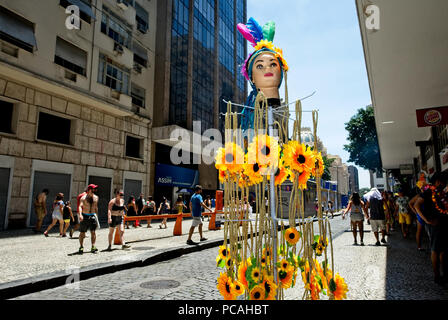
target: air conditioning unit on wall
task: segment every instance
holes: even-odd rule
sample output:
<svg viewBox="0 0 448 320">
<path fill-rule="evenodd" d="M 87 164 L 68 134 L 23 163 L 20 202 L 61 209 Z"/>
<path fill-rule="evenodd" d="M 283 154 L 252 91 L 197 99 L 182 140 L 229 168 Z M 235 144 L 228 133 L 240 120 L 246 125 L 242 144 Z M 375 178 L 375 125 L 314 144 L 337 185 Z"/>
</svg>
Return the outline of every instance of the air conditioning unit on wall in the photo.
<svg viewBox="0 0 448 320">
<path fill-rule="evenodd" d="M 114 44 L 114 51 L 115 51 L 120 54 L 122 54 L 124 51 L 123 46 L 120 44 L 116 42 Z"/>
<path fill-rule="evenodd" d="M 117 0 L 117 4 L 119 8 L 120 7 L 123 10 L 127 10 L 128 8 L 128 4 L 123 1 L 125 0 Z"/>
</svg>

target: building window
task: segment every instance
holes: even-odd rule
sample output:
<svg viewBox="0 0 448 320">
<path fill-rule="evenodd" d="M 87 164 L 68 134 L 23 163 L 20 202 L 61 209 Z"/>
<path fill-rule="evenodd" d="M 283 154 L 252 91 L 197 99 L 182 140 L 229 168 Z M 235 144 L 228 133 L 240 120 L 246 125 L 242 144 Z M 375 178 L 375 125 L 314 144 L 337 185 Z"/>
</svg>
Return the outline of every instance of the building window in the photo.
<svg viewBox="0 0 448 320">
<path fill-rule="evenodd" d="M 128 157 L 136 158 L 141 159 L 143 158 L 142 150 L 143 144 L 143 140 L 145 139 L 138 138 L 131 136 L 126 136 L 126 146 L 125 155 Z"/>
<path fill-rule="evenodd" d="M 14 119 L 15 111 L 14 104 L 9 102 L 0 100 L 0 108 L 2 111 L 2 115 L 0 118 L 0 132 L 5 133 L 13 134 L 15 130 L 14 129 Z"/>
<path fill-rule="evenodd" d="M 148 24 L 149 18 L 148 12 L 137 3 L 135 2 L 136 17 L 137 29 L 138 30 L 143 33 L 145 33 L 148 31 L 148 27 L 149 23 Z"/>
<path fill-rule="evenodd" d="M 62 117 L 57 116 L 43 112 L 39 112 L 38 124 L 37 137 L 38 140 L 42 140 L 54 142 L 69 145 L 71 145 L 72 120 Z"/>
<path fill-rule="evenodd" d="M 98 82 L 114 90 L 129 95 L 129 83 L 130 71 L 126 68 L 122 67 L 115 63 L 109 58 L 102 54 L 100 54 L 100 58 L 98 78 Z"/>
<path fill-rule="evenodd" d="M 111 38 L 116 42 L 130 49 L 131 32 L 129 30 L 129 28 L 124 21 L 123 21 L 117 16 L 109 9 L 103 5 L 103 11 L 101 25 L 101 32 L 105 34 Z"/>
<path fill-rule="evenodd" d="M 32 53 L 37 45 L 34 32 L 34 24 L 25 19 L 18 15 L 0 6 L 0 39 L 10 43 L 20 48 Z"/>
<path fill-rule="evenodd" d="M 142 88 L 132 83 L 131 91 L 132 103 L 133 104 L 140 107 L 145 108 L 145 89 Z"/>
<path fill-rule="evenodd" d="M 57 37 L 55 54 L 55 58 L 54 62 L 59 65 L 80 75 L 86 76 L 87 58 L 87 53 L 84 51 L 64 40 L 58 37 Z"/>
<path fill-rule="evenodd" d="M 132 50 L 134 54 L 134 63 L 136 63 L 146 68 L 148 63 L 147 64 L 148 61 L 147 50 L 134 41 L 133 44 Z"/>
<path fill-rule="evenodd" d="M 91 5 L 91 0 L 60 0 L 60 5 L 64 8 L 66 8 L 71 5 L 75 5 L 78 6 L 80 13 L 80 18 L 84 21 L 90 24 L 92 18 L 95 19 L 94 13 L 93 13 Z"/>
</svg>

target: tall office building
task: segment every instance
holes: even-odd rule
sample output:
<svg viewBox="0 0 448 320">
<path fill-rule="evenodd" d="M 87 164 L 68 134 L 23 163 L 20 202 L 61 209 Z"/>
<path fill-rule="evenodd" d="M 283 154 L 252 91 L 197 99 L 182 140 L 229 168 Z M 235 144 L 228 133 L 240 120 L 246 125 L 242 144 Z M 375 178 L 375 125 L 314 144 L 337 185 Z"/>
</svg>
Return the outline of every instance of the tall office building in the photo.
<svg viewBox="0 0 448 320">
<path fill-rule="evenodd" d="M 157 200 L 164 196 L 174 199 L 181 189 L 189 189 L 196 183 L 201 184 L 206 192 L 218 189 L 217 172 L 213 164 L 206 164 L 200 158 L 199 151 L 194 149 L 193 137 L 199 138 L 202 133 L 208 129 L 215 128 L 223 129 L 223 119 L 218 113 L 226 111 L 226 104 L 223 100 L 244 103 L 246 96 L 247 84 L 240 72 L 240 65 L 244 62 L 247 52 L 245 39 L 237 32 L 237 23 L 246 21 L 246 0 L 165 0 L 157 2 L 157 32 L 156 46 L 154 100 L 155 108 L 152 138 L 154 150 L 151 169 L 154 174 L 152 189 Z M 180 128 L 187 129 L 192 141 L 185 146 L 184 151 L 192 153 L 189 164 L 173 164 L 170 159 L 171 148 L 177 143 L 170 141 L 171 132 Z M 194 128 L 194 122 L 200 121 L 201 128 Z"/>
<path fill-rule="evenodd" d="M 350 166 L 352 165 L 348 166 L 349 180 L 349 194 L 353 194 L 355 192 L 359 192 L 359 182 L 358 169 L 354 166 Z"/>
<path fill-rule="evenodd" d="M 0 105 L 2 113 L 0 125 L 0 228 L 34 226 L 36 219 L 33 206 L 33 198 L 45 188 L 50 190 L 47 203 L 50 213 L 52 201 L 57 193 L 63 192 L 66 200 L 72 200 L 72 204 L 76 204 L 76 196 L 84 190 L 87 184 L 94 183 L 99 185 L 99 219 L 107 224 L 107 204 L 116 188 L 123 188 L 127 197 L 132 194 L 136 196 L 141 192 L 147 193 L 150 179 L 149 168 L 151 149 L 150 139 L 153 108 L 153 95 L 156 0 L 0 0 Z"/>
</svg>

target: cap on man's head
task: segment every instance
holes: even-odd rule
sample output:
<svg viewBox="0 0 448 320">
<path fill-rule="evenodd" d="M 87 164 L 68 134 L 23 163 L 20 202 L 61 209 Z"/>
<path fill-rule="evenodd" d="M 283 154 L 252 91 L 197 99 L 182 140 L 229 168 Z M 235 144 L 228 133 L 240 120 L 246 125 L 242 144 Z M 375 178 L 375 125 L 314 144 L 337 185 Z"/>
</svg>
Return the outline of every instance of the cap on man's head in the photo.
<svg viewBox="0 0 448 320">
<path fill-rule="evenodd" d="M 90 184 L 87 186 L 87 190 L 92 189 L 97 189 L 98 187 L 98 186 L 94 184 Z"/>
</svg>

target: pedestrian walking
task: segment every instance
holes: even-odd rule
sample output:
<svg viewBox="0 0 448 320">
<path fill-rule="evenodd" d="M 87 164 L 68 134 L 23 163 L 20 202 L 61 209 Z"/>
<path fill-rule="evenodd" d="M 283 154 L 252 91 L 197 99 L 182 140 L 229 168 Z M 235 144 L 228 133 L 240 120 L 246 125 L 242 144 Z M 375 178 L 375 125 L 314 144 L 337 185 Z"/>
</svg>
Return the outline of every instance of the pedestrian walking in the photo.
<svg viewBox="0 0 448 320">
<path fill-rule="evenodd" d="M 207 195 L 205 200 L 204 202 L 207 207 L 211 208 L 212 206 L 211 199 L 210 195 Z M 206 221 L 210 221 L 210 216 L 207 216 L 208 220 Z"/>
<path fill-rule="evenodd" d="M 179 196 L 176 201 L 175 206 L 174 206 L 177 211 L 178 214 L 183 214 L 183 210 L 188 208 L 185 206 L 187 205 L 185 205 L 181 196 Z"/>
<path fill-rule="evenodd" d="M 126 205 L 126 215 L 130 217 L 137 216 L 137 205 L 136 207 L 135 197 L 132 195 L 131 195 L 128 200 L 127 204 Z M 139 221 L 138 220 L 134 221 L 134 228 L 136 228 L 140 226 L 141 225 L 137 222 Z M 128 222 L 126 222 L 126 228 L 129 229 Z"/>
<path fill-rule="evenodd" d="M 444 191 L 446 184 L 446 178 L 443 174 L 436 172 L 431 179 L 431 186 L 426 189 L 415 202 L 414 208 L 427 225 L 430 234 L 431 260 L 434 276 L 435 283 L 440 284 L 446 283 L 448 279 L 448 268 L 446 260 L 446 253 L 448 249 L 448 211 L 444 204 L 448 201 L 448 197 Z"/>
<path fill-rule="evenodd" d="M 382 193 L 383 202 L 383 206 L 385 217 L 386 233 L 389 237 L 391 231 L 392 225 L 393 227 L 394 221 L 393 216 L 395 212 L 395 208 L 392 203 L 393 203 L 388 193 L 384 191 Z"/>
<path fill-rule="evenodd" d="M 71 222 L 73 219 L 73 215 L 71 207 L 71 202 L 66 200 L 65 205 L 63 208 L 63 214 L 64 226 L 63 237 L 67 237 L 66 236 L 67 231 L 70 226 Z"/>
<path fill-rule="evenodd" d="M 194 195 L 190 198 L 190 210 L 192 213 L 192 226 L 190 227 L 188 239 L 186 243 L 189 245 L 196 245 L 197 243 L 192 241 L 192 236 L 196 226 L 198 228 L 200 237 L 200 241 L 204 241 L 208 240 L 204 237 L 203 238 L 202 227 L 203 224 L 201 218 L 202 213 L 201 210 L 202 207 L 212 212 L 212 209 L 206 206 L 201 195 L 202 191 L 202 187 L 199 185 L 197 185 L 194 190 L 195 191 Z"/>
<path fill-rule="evenodd" d="M 119 227 L 117 231 L 119 236 L 120 242 L 122 245 L 122 249 L 128 249 L 131 247 L 125 243 L 124 238 L 124 230 L 123 219 L 125 212 L 126 208 L 124 202 L 125 202 L 123 198 L 124 194 L 123 190 L 117 190 L 114 198 L 109 201 L 108 208 L 108 220 L 109 230 L 108 239 L 109 243 L 108 247 L 105 251 L 112 251 L 112 243 L 115 227 Z"/>
<path fill-rule="evenodd" d="M 149 196 L 146 205 L 146 215 L 154 215 L 156 211 L 156 205 L 154 201 L 152 196 Z M 148 223 L 147 228 L 152 228 L 151 224 L 151 220 L 148 220 Z"/>
<path fill-rule="evenodd" d="M 330 199 L 328 202 L 327 209 L 327 217 L 328 215 L 328 211 L 331 215 L 332 220 L 334 218 L 334 214 L 333 203 Z"/>
<path fill-rule="evenodd" d="M 381 242 L 386 243 L 385 237 L 386 233 L 385 226 L 385 217 L 383 201 L 381 194 L 376 188 L 372 188 L 370 192 L 365 195 L 367 202 L 365 206 L 366 210 L 370 209 L 368 213 L 368 219 L 369 217 L 371 227 L 376 239 L 375 245 L 380 246 L 381 244 L 379 238 L 380 231 L 382 236 Z"/>
<path fill-rule="evenodd" d="M 87 187 L 87 193 L 80 198 L 80 203 L 78 209 L 78 216 L 80 223 L 80 230 L 79 241 L 80 243 L 79 254 L 83 254 L 84 250 L 83 244 L 87 230 L 90 230 L 91 234 L 91 252 L 95 253 L 99 250 L 95 247 L 96 237 L 96 230 L 98 226 L 96 215 L 98 211 L 98 205 L 99 197 L 93 193 L 98 186 L 92 184 Z"/>
<path fill-rule="evenodd" d="M 395 211 L 398 215 L 398 220 L 401 227 L 403 238 L 407 238 L 410 231 L 410 229 L 412 222 L 412 217 L 410 213 L 408 208 L 409 206 L 409 197 L 405 196 L 403 191 L 399 189 L 399 195 L 397 199 L 396 200 L 396 206 Z"/>
<path fill-rule="evenodd" d="M 352 195 L 348 205 L 343 214 L 341 219 L 345 219 L 345 215 L 349 212 L 354 240 L 354 245 L 358 245 L 357 240 L 357 230 L 359 227 L 360 241 L 360 245 L 364 247 L 363 237 L 364 239 L 364 231 L 363 226 L 364 220 L 364 216 L 367 215 L 364 202 L 361 201 L 359 194 L 355 192 Z"/>
<path fill-rule="evenodd" d="M 48 232 L 55 226 L 58 221 L 59 223 L 59 230 L 60 236 L 63 236 L 64 221 L 63 220 L 63 210 L 64 204 L 63 199 L 64 195 L 62 193 L 58 193 L 54 201 L 53 205 L 52 222 L 48 227 L 44 233 L 45 237 L 48 237 Z"/>
<path fill-rule="evenodd" d="M 69 233 L 71 239 L 73 236 L 74 231 L 78 230 L 80 226 L 78 214 L 74 214 L 72 209 L 71 211 L 72 213 L 71 217 L 70 224 L 71 227 Z"/>
<path fill-rule="evenodd" d="M 34 208 L 37 220 L 36 223 L 35 229 L 32 230 L 36 233 L 41 233 L 42 224 L 45 216 L 46 216 L 47 212 L 47 207 L 46 202 L 49 191 L 48 189 L 43 189 L 41 193 L 40 193 L 35 197 L 34 204 Z"/>
<path fill-rule="evenodd" d="M 163 197 L 162 201 L 157 212 L 157 214 L 169 214 L 170 212 L 170 205 L 166 197 Z M 164 229 L 168 228 L 167 227 L 167 218 L 163 218 L 163 219 L 160 225 L 159 226 L 160 229 L 162 229 L 162 225 L 164 225 Z"/>
<path fill-rule="evenodd" d="M 416 241 L 417 245 L 417 249 L 418 251 L 422 251 L 426 250 L 422 247 L 422 233 L 426 228 L 425 229 L 426 224 L 414 207 L 415 202 L 417 201 L 420 196 L 421 191 L 415 195 L 409 202 L 409 207 L 411 211 L 415 214 L 417 220 Z"/>
</svg>

